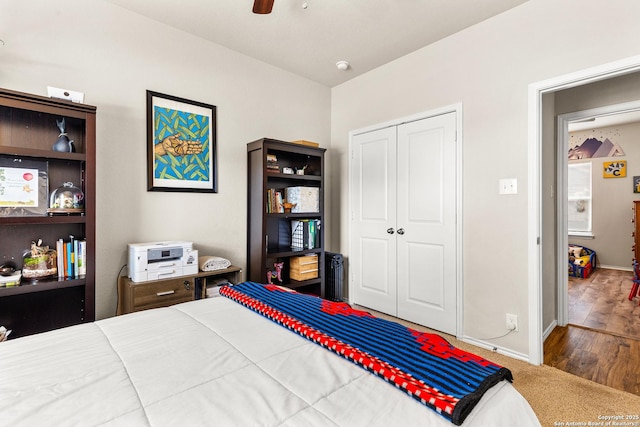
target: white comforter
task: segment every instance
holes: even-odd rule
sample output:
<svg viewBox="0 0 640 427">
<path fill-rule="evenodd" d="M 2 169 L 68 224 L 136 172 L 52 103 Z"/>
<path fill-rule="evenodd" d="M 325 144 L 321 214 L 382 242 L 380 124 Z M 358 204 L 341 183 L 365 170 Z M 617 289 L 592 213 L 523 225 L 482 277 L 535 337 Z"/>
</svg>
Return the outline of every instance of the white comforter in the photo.
<svg viewBox="0 0 640 427">
<path fill-rule="evenodd" d="M 379 378 L 230 300 L 218 297 L 108 319 L 0 343 L 0 426 L 210 426 L 454 426 L 450 422 Z M 464 426 L 539 426 L 539 422 L 525 399 L 508 382 L 503 382 L 489 391 L 465 421 Z"/>
</svg>

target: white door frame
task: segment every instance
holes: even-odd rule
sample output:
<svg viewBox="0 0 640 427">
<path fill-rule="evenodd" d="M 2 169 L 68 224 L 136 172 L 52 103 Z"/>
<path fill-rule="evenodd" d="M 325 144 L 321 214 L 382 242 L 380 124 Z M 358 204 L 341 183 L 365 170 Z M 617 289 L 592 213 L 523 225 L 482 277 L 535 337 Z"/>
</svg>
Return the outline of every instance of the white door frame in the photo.
<svg viewBox="0 0 640 427">
<path fill-rule="evenodd" d="M 531 84 L 528 89 L 528 193 L 528 283 L 529 317 L 529 362 L 536 365 L 543 364 L 543 316 L 541 272 L 542 267 L 541 247 L 540 243 L 541 233 L 542 206 L 541 181 L 542 115 L 542 98 L 543 94 L 578 86 L 635 72 L 640 71 L 640 55 L 629 58 Z"/>
<path fill-rule="evenodd" d="M 634 101 L 563 114 L 558 116 L 557 123 L 557 192 L 557 221 L 558 227 L 557 248 L 566 248 L 568 244 L 568 205 L 567 194 L 568 179 L 567 179 L 569 139 L 568 127 L 570 122 L 640 110 L 640 101 Z M 566 270 L 568 259 L 568 254 L 566 250 L 561 250 L 559 254 L 557 273 L 558 295 L 558 307 L 557 320 L 559 326 L 566 326 L 568 322 L 568 276 Z"/>
<path fill-rule="evenodd" d="M 392 126 L 397 126 L 406 123 L 429 118 L 453 112 L 456 112 L 456 255 L 457 259 L 456 274 L 456 337 L 460 339 L 463 335 L 463 267 L 462 234 L 462 143 L 462 103 L 458 103 L 392 120 L 363 128 L 357 129 L 349 132 L 349 170 L 352 170 L 353 150 L 352 141 L 354 136 L 360 134 L 369 132 Z M 349 196 L 349 216 L 348 235 L 351 236 L 351 223 L 353 210 L 351 205 L 352 201 Z M 349 236 L 349 253 L 353 253 L 352 246 L 353 242 Z M 351 177 L 349 173 L 349 181 L 350 195 L 353 184 Z"/>
</svg>

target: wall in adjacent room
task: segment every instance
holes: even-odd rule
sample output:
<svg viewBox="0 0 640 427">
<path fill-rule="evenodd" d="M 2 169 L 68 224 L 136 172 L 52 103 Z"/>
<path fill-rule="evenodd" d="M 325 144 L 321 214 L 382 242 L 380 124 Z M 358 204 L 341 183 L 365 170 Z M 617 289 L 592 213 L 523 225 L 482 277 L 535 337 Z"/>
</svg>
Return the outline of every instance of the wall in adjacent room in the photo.
<svg viewBox="0 0 640 427">
<path fill-rule="evenodd" d="M 631 270 L 633 257 L 631 249 L 633 245 L 632 228 L 631 220 L 632 216 L 632 200 L 640 200 L 640 194 L 633 192 L 633 176 L 640 176 L 640 123 L 634 123 L 573 132 L 569 134 L 571 141 L 581 142 L 589 138 L 595 138 L 602 141 L 606 138 L 623 149 L 625 156 L 591 158 L 591 159 L 570 161 L 570 163 L 592 163 L 592 198 L 593 202 L 592 219 L 592 226 L 593 238 L 569 237 L 569 243 L 588 247 L 596 251 L 598 266 Z M 603 178 L 603 162 L 620 161 L 627 161 L 626 177 Z"/>
</svg>

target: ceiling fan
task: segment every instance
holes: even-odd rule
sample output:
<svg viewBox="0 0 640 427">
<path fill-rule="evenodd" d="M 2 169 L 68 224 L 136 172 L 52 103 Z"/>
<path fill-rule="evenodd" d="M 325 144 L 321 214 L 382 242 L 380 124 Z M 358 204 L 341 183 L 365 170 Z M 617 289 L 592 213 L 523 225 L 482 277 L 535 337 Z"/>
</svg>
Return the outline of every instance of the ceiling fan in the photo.
<svg viewBox="0 0 640 427">
<path fill-rule="evenodd" d="M 253 13 L 260 14 L 267 14 L 271 13 L 273 7 L 274 1 L 275 0 L 254 0 L 253 11 Z"/>
</svg>

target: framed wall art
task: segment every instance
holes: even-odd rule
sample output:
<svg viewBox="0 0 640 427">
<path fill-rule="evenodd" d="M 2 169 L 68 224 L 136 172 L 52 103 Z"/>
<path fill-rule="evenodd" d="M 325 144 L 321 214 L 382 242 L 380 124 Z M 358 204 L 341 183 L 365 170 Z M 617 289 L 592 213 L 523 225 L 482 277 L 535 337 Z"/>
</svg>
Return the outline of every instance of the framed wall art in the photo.
<svg viewBox="0 0 640 427">
<path fill-rule="evenodd" d="M 147 133 L 148 169 L 148 191 L 217 192 L 216 118 L 216 106 L 184 99 L 147 90 Z"/>
<path fill-rule="evenodd" d="M 618 161 L 611 161 L 603 162 L 603 178 L 619 178 L 626 177 L 627 164 L 627 160 L 622 160 Z"/>
</svg>

